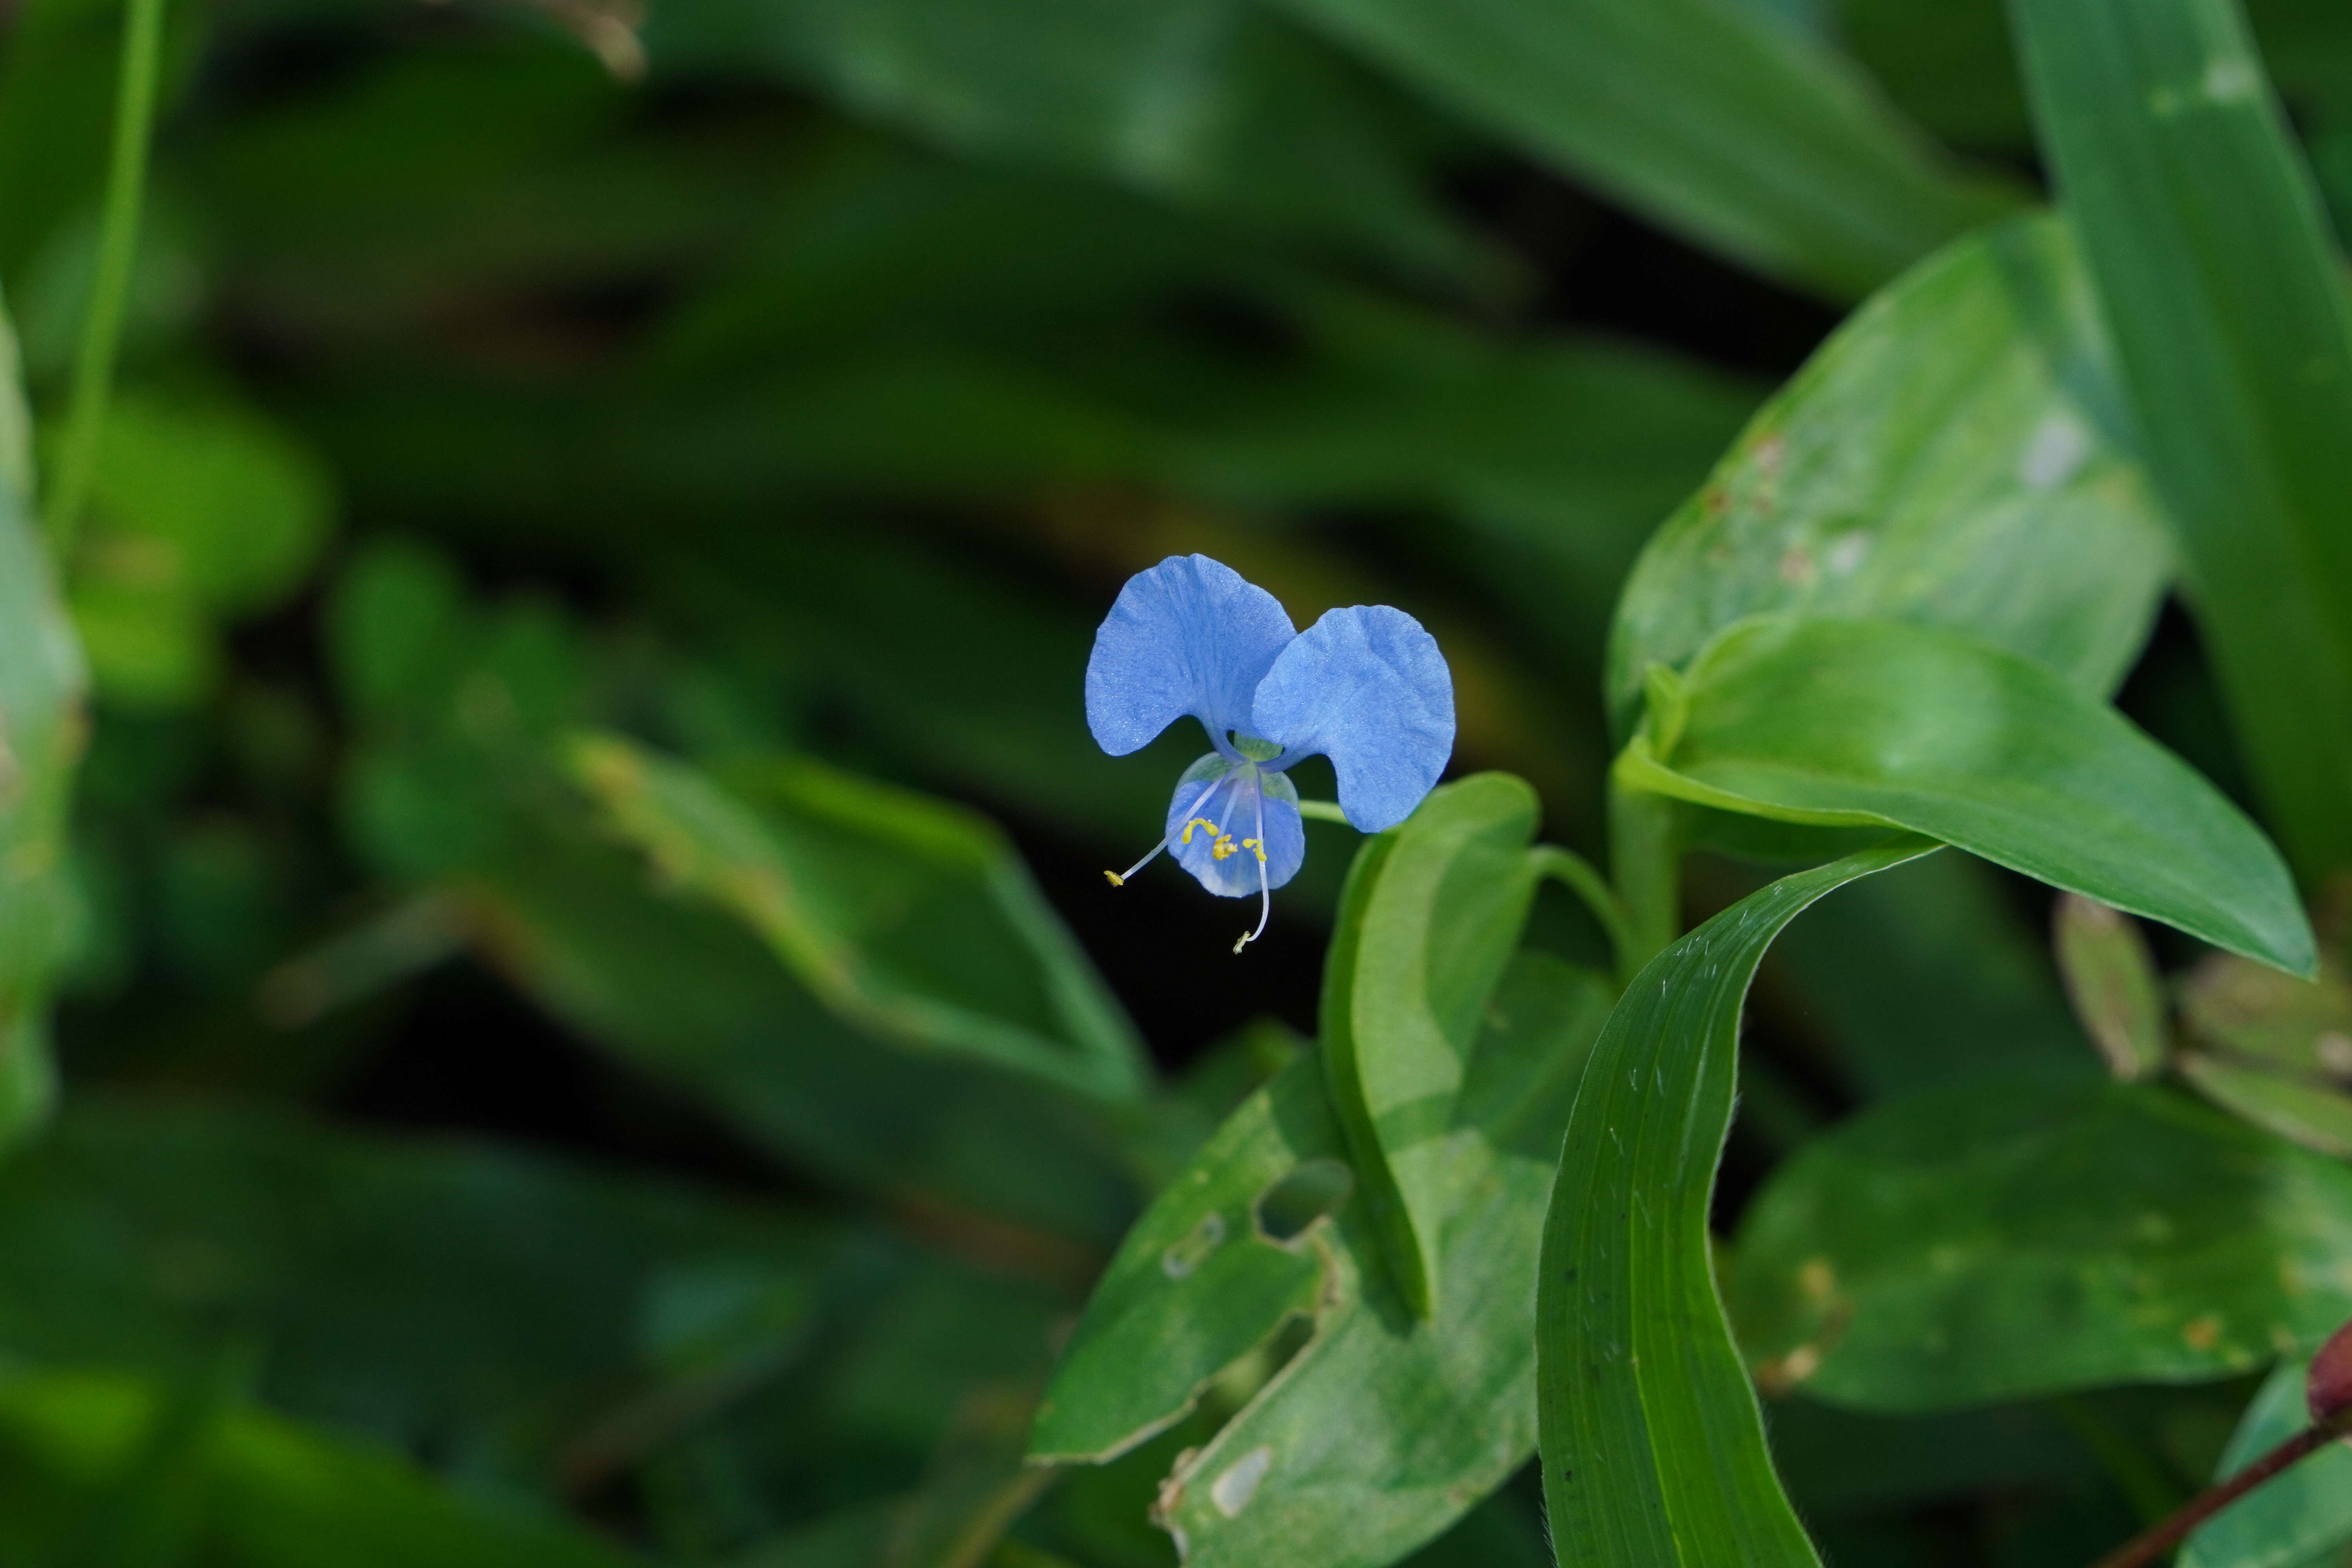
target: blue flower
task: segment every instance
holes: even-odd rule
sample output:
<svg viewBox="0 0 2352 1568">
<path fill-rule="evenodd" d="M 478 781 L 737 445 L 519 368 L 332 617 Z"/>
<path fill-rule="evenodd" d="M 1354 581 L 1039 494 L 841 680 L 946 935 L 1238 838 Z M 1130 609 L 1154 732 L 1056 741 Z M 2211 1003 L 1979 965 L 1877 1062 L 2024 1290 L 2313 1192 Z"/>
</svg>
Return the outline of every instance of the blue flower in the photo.
<svg viewBox="0 0 2352 1568">
<path fill-rule="evenodd" d="M 1186 714 L 1202 721 L 1214 749 L 1187 768 L 1173 791 L 1162 841 L 1126 873 L 1105 873 L 1116 888 L 1166 849 L 1213 894 L 1262 899 L 1258 926 L 1234 945 L 1237 952 L 1265 928 L 1272 889 L 1288 882 L 1303 861 L 1305 842 L 1297 795 L 1283 770 L 1308 755 L 1328 754 L 1336 768 L 1340 807 L 1349 823 L 1366 834 L 1384 830 L 1407 817 L 1434 785 L 1451 754 L 1455 723 L 1450 671 L 1433 637 L 1412 617 L 1387 605 L 1331 610 L 1301 635 L 1275 598 L 1219 562 L 1195 554 L 1171 558 L 1129 580 L 1097 635 L 1085 681 L 1087 718 L 1094 737 L 1110 755 L 1131 754 Z"/>
</svg>

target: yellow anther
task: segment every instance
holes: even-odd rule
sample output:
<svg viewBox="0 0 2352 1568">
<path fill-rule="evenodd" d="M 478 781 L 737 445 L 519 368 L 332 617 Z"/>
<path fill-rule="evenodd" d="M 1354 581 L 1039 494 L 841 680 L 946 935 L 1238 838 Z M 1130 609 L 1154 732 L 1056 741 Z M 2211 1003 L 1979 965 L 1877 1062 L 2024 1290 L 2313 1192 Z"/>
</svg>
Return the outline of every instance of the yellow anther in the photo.
<svg viewBox="0 0 2352 1568">
<path fill-rule="evenodd" d="M 1222 830 L 1214 824 L 1206 819 L 1196 816 L 1189 820 L 1184 826 L 1180 837 L 1180 843 L 1190 845 L 1193 827 L 1197 826 L 1208 829 L 1213 836 L 1221 834 Z"/>
<path fill-rule="evenodd" d="M 1222 835 L 1212 847 L 1212 854 L 1214 858 L 1221 861 L 1237 852 L 1235 845 L 1229 835 Z"/>
<path fill-rule="evenodd" d="M 1106 869 L 1104 873 L 1110 886 L 1114 888 L 1123 887 L 1124 879 L 1119 874 Z"/>
<path fill-rule="evenodd" d="M 1262 864 L 1266 862 L 1267 857 L 1261 841 L 1255 838 L 1249 838 L 1242 841 L 1243 847 L 1253 850 L 1256 858 Z"/>
</svg>

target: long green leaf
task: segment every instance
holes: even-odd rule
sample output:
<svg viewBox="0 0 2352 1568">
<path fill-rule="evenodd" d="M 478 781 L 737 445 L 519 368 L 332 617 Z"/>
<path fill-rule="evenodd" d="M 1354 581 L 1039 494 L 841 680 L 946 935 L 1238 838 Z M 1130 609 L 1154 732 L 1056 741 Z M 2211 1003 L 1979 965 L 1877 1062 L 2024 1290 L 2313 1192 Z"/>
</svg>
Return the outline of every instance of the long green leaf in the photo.
<svg viewBox="0 0 2352 1568">
<path fill-rule="evenodd" d="M 1437 7 L 1410 0 L 1282 0 L 1288 11 L 1361 47 L 1402 77 L 1668 227 L 1774 275 L 1838 297 L 1861 296 L 1924 254 L 2001 210 L 2002 195 L 1961 178 L 1830 48 L 1743 5 L 1709 0 L 1464 0 Z"/>
<path fill-rule="evenodd" d="M 1478 1038 L 1486 1001 L 1515 949 L 1536 888 L 1536 865 L 1528 851 L 1538 821 L 1536 794 L 1523 781 L 1504 773 L 1484 773 L 1441 787 L 1405 823 L 1363 846 L 1349 880 L 1324 978 L 1320 1029 L 1332 1102 L 1401 1293 L 1419 1317 L 1433 1315 L 1438 1227 L 1455 1186 L 1446 1139 Z"/>
<path fill-rule="evenodd" d="M 2232 1375 L 2317 1343 L 2352 1312 L 2352 1170 L 2233 1121 L 2169 1088 L 2010 1075 L 1908 1097 L 1857 1118 L 1795 1155 L 1752 1205 L 1738 1238 L 1729 1295 L 1760 1381 L 1864 1408 L 1916 1413 L 2129 1382 L 2183 1382 Z"/>
<path fill-rule="evenodd" d="M 1394 1289 L 1358 1186 L 1346 1184 L 1348 1146 L 1329 1107 L 1320 1064 L 1302 1058 L 1244 1106 L 1191 1170 L 1171 1184 L 1113 1260 L 1041 1408 L 1032 1454 L 1066 1462 L 1114 1455 L 1184 1415 L 1217 1371 L 1292 1318 L 1311 1318 L 1311 1336 L 1213 1438 L 1182 1454 L 1161 1492 L 1158 1516 L 1193 1568 L 1382 1568 L 1445 1528 L 1525 1462 L 1534 1437 L 1536 1243 L 1570 1100 L 1613 987 L 1602 977 L 1539 954 L 1521 953 L 1495 992 L 1452 1122 L 1441 1136 L 1453 1188 L 1441 1223 L 1435 1320 L 1420 1321 Z"/>
<path fill-rule="evenodd" d="M 1841 885 L 1930 852 L 1930 845 L 1906 838 L 1777 881 L 1668 947 L 1630 985 L 1595 1046 L 1574 1108 L 1543 1234 L 1537 1310 L 1541 1475 L 1559 1563 L 1612 1568 L 1713 1568 L 1722 1563 L 1814 1568 L 1818 1562 L 1772 1470 L 1755 1394 L 1732 1341 L 1715 1283 L 1707 1215 L 1717 1160 L 1733 1115 L 1739 1016 L 1753 973 L 1773 937 L 1807 906 Z"/>
<path fill-rule="evenodd" d="M 2209 783 L 2105 704 L 2069 687 L 2046 668 L 1948 632 L 1892 623 L 1761 616 L 1728 627 L 1690 665 L 1685 684 L 1663 681 L 1643 729 L 1619 760 L 1621 780 L 1709 806 L 1804 824 L 1895 826 L 1939 838 L 2048 883 L 2172 925 L 2204 940 L 2299 974 L 2314 971 L 2316 947 L 2285 867 L 2262 833 Z"/>
<path fill-rule="evenodd" d="M 604 806 L 614 826 L 680 882 L 698 889 L 751 923 L 813 991 L 849 1020 L 910 1047 L 957 1054 L 1116 1100 L 1136 1098 L 1148 1073 L 1133 1027 L 994 826 L 940 802 L 793 759 L 741 769 L 732 791 L 689 765 L 661 758 L 613 736 L 589 736 L 572 746 L 573 773 Z"/>
<path fill-rule="evenodd" d="M 67 944 L 72 901 L 64 877 L 73 772 L 83 746 L 87 722 L 81 706 L 85 678 L 79 647 L 59 597 L 54 569 L 33 521 L 30 455 L 20 443 L 26 424 L 13 329 L 0 309 L 0 424 L 16 437 L 0 472 L 0 1146 L 15 1141 L 47 1110 L 54 1093 L 47 1016 L 51 975 Z"/>
<path fill-rule="evenodd" d="M 2066 228 L 2048 216 L 2029 216 L 1960 240 L 1906 274 L 1854 314 L 1755 418 L 1709 479 L 1651 539 L 1618 604 L 1606 681 L 1620 739 L 1630 731 L 1649 665 L 1682 666 L 1723 626 L 1748 615 L 1778 612 L 1946 626 L 2050 667 L 2086 693 L 2108 695 L 2138 655 L 2171 573 L 2170 547 L 2151 488 L 2136 461 L 2092 299 Z"/>
<path fill-rule="evenodd" d="M 2352 428 L 2352 301 L 2308 172 L 2296 152 L 2235 0 L 2011 0 L 2036 121 L 2096 286 L 2126 391 L 2176 528 L 2193 600 L 2263 801 L 2306 884 L 2352 863 L 2352 497 L 2345 433 Z"/>
</svg>

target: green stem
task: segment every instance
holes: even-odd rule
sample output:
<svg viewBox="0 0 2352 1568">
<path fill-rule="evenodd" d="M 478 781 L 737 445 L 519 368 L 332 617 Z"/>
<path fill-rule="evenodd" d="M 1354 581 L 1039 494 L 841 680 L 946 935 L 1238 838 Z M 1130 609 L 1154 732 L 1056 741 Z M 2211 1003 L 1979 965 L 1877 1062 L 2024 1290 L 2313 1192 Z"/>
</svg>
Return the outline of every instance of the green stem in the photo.
<svg viewBox="0 0 2352 1568">
<path fill-rule="evenodd" d="M 1301 818 L 1346 825 L 1348 820 L 1342 808 L 1338 803 L 1319 800 L 1301 799 L 1297 804 Z"/>
<path fill-rule="evenodd" d="M 1578 896 L 1602 926 L 1615 954 L 1622 980 L 1629 981 L 1638 965 L 1631 964 L 1638 945 L 1625 907 L 1599 871 L 1589 861 L 1563 847 L 1548 844 L 1536 846 L 1530 853 L 1538 876 L 1552 878 Z"/>
<path fill-rule="evenodd" d="M 62 458 L 46 522 L 53 555 L 62 563 L 69 551 L 95 471 L 137 247 L 159 73 L 164 0 L 127 0 L 116 109 L 97 264 L 83 322 Z"/>
<path fill-rule="evenodd" d="M 1680 935 L 1680 843 L 1676 803 L 1671 798 L 1612 782 L 1608 803 L 1610 842 L 1616 889 L 1628 920 L 1629 943 L 1621 954 L 1621 963 L 1627 982 Z"/>
</svg>

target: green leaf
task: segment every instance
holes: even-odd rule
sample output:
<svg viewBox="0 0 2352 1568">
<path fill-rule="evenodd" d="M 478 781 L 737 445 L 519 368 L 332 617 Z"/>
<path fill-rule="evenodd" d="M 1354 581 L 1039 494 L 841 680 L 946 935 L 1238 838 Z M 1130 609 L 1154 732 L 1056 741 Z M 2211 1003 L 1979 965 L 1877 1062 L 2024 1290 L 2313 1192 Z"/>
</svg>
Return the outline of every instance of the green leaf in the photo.
<svg viewBox="0 0 2352 1568">
<path fill-rule="evenodd" d="M 1231 0 L 1190 0 L 1146 8 L 1104 0 L 803 0 L 753 6 L 741 0 L 689 0 L 656 15 L 645 33 L 656 68 L 673 74 L 769 70 L 819 89 L 861 115 L 908 130 L 965 154 L 1079 170 L 1257 224 L 1349 241 L 1423 272 L 1460 276 L 1479 262 L 1474 242 L 1427 195 L 1423 179 L 1439 139 L 1350 62 L 1256 7 Z"/>
<path fill-rule="evenodd" d="M 1536 1320 L 1542 1478 L 1556 1553 L 1564 1564 L 1817 1564 L 1817 1560 L 1772 1471 L 1758 1405 L 1717 1300 L 1707 1216 L 1717 1162 L 1734 1112 L 1739 1013 L 1757 966 L 1772 939 L 1806 907 L 1841 885 L 1931 852 L 1919 840 L 1899 840 L 1771 884 L 1680 940 L 1652 962 L 1623 994 L 1593 1050 L 1568 1130 L 1542 1236 Z"/>
<path fill-rule="evenodd" d="M 154 1385 L 115 1373 L 54 1373 L 17 1376 L 0 1385 L 0 1550 L 14 1561 L 201 1561 L 228 1568 L 298 1568 L 318 1562 L 321 1542 L 332 1542 L 335 1561 L 359 1568 L 616 1568 L 637 1560 L 587 1529 L 535 1510 L 444 1487 L 396 1453 L 248 1409 L 194 1413 L 185 1431 L 173 1432 L 173 1403 Z"/>
<path fill-rule="evenodd" d="M 1759 1380 L 1844 1404 L 1884 1411 L 1927 1411 L 2128 1382 L 2186 1382 L 2240 1373 L 2318 1343 L 2352 1311 L 2352 1171 L 2243 1126 L 2169 1089 L 2036 1077 L 2005 1076 L 1922 1093 L 1866 1113 L 1799 1152 L 1756 1199 L 1740 1228 L 1730 1295 Z"/>
<path fill-rule="evenodd" d="M 1652 721 L 1619 759 L 1623 782 L 1722 810 L 1827 826 L 1886 825 L 1928 835 L 2053 885 L 2178 927 L 2208 942 L 2303 974 L 2315 969 L 2315 944 L 2285 867 L 2260 831 L 2209 783 L 2105 704 L 2069 687 L 2045 668 L 1948 632 L 1892 623 L 1759 616 L 1722 631 L 1686 670 L 1685 721 L 1654 751 Z"/>
<path fill-rule="evenodd" d="M 1032 1456 L 1070 1461 L 1114 1454 L 1180 1417 L 1239 1350 L 1266 1342 L 1286 1319 L 1312 1314 L 1312 1335 L 1211 1441 L 1181 1456 L 1163 1491 L 1160 1516 L 1195 1568 L 1381 1568 L 1439 1532 L 1526 1460 L 1534 1436 L 1534 1270 L 1538 1224 L 1574 1088 L 1612 989 L 1604 978 L 1538 954 L 1521 953 L 1496 989 L 1445 1143 L 1454 1188 L 1441 1226 L 1435 1321 L 1417 1321 L 1393 1288 L 1359 1190 L 1343 1195 L 1324 1177 L 1346 1171 L 1347 1143 L 1329 1108 L 1320 1064 L 1301 1059 L 1244 1107 L 1191 1171 L 1170 1186 L 1114 1258 L 1041 1408 Z M 1259 1281 L 1247 1295 L 1225 1295 L 1202 1283 L 1213 1269 Z"/>
<path fill-rule="evenodd" d="M 2054 914 L 2054 946 L 2069 998 L 2085 1032 L 2117 1079 L 2131 1081 L 2152 1076 L 2163 1068 L 2169 1050 L 2164 989 L 2145 939 L 2125 916 L 2097 901 L 2069 893 L 2059 899 Z"/>
<path fill-rule="evenodd" d="M 1286 10 L 1364 50 L 1406 79 L 1666 227 L 1773 275 L 1837 297 L 1859 297 L 1919 257 L 2002 209 L 2002 193 L 1959 177 L 1916 131 L 1888 110 L 1851 65 L 1824 46 L 1748 8 L 1710 0 L 1465 0 L 1436 9 L 1407 0 L 1283 0 Z"/>
<path fill-rule="evenodd" d="M 56 966 L 65 955 L 74 912 L 64 868 L 73 775 L 88 731 L 82 702 L 86 673 L 73 627 L 61 603 L 50 560 L 33 522 L 32 498 L 15 482 L 31 478 L 28 456 L 20 447 L 8 454 L 9 475 L 0 481 L 0 1147 L 13 1142 L 46 1112 L 55 1092 L 47 1031 L 47 998 Z M 0 405 L 21 411 L 23 393 L 16 377 L 14 333 L 0 310 Z"/>
<path fill-rule="evenodd" d="M 688 764 L 664 760 L 614 736 L 583 736 L 571 749 L 573 774 L 604 806 L 615 830 L 645 850 L 668 877 L 715 900 L 750 923 L 809 988 L 846 1019 L 909 1048 L 960 1055 L 1115 1101 L 1137 1098 L 1149 1072 L 1130 1024 L 999 831 L 973 813 L 796 758 L 740 768 L 731 791 Z"/>
<path fill-rule="evenodd" d="M 0 1168 L 0 1262 L 21 1285 L 0 1302 L 0 1345 L 16 1363 L 115 1366 L 163 1376 L 209 1354 L 226 1334 L 269 1346 L 258 1392 L 277 1406 L 310 1417 L 358 1426 L 413 1450 L 463 1454 L 468 1466 L 530 1488 L 542 1485 L 562 1441 L 650 1384 L 707 1371 L 740 1354 L 797 1351 L 835 1229 L 796 1215 L 472 1142 L 387 1141 L 336 1131 L 280 1115 L 138 1105 L 84 1097 L 32 1146 Z"/>
<path fill-rule="evenodd" d="M 2307 884 L 2352 862 L 2352 488 L 2345 485 L 2343 431 L 2352 427 L 2352 300 L 2315 193 L 2234 0 L 2013 0 L 2011 6 L 2042 142 L 2084 250 L 2127 395 L 2174 526 L 2200 623 L 2263 799 Z"/>
<path fill-rule="evenodd" d="M 1134 1213 L 1139 1195 L 1113 1131 L 1078 1098 L 964 1058 L 885 1049 L 825 1008 L 732 912 L 650 887 L 634 856 L 554 835 L 471 872 L 455 888 L 478 952 L 524 993 L 593 1044 L 698 1100 L 756 1144 L 830 1184 L 899 1205 L 970 1237 L 992 1237 L 1024 1263 L 1086 1280 Z"/>
<path fill-rule="evenodd" d="M 1401 1294 L 1421 1319 L 1433 1314 L 1439 1224 L 1456 1194 L 1447 1139 L 1481 1027 L 1486 1002 L 1516 947 L 1536 889 L 1537 864 L 1529 851 L 1539 816 L 1535 793 L 1523 780 L 1491 772 L 1440 787 L 1402 825 L 1363 845 L 1349 878 L 1325 971 L 1319 1023 L 1330 1098 Z"/>
<path fill-rule="evenodd" d="M 1606 677 L 1613 723 L 1629 734 L 1649 666 L 1682 667 L 1721 628 L 1747 616 L 1775 612 L 1946 626 L 2047 666 L 2085 694 L 2107 696 L 2138 656 L 2172 567 L 2162 517 L 2125 430 L 2092 298 L 2065 227 L 2035 216 L 1958 241 L 1905 275 L 1856 312 L 1758 415 L 1709 479 L 1653 537 L 1620 598 Z"/>
<path fill-rule="evenodd" d="M 2352 989 L 2334 954 L 2324 955 L 2317 981 L 2294 979 L 2226 955 L 2213 955 L 2199 964 L 2180 987 L 2181 1019 L 2192 1043 L 2179 1059 L 2183 1076 L 2217 1103 L 2296 1142 L 2338 1156 L 2352 1156 Z"/>
<path fill-rule="evenodd" d="M 2200 1528 L 2182 1547 L 2179 1568 L 2302 1568 L 2306 1563 L 2340 1561 L 2352 1538 L 2352 1446 L 2332 1445 L 2263 1485 Z M 2281 1363 L 2254 1397 L 2223 1454 L 2213 1479 L 2221 1481 L 2310 1425 L 2305 1385 L 2309 1363 L 2291 1359 Z"/>
</svg>

